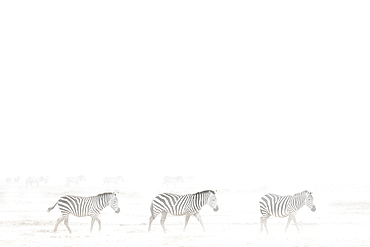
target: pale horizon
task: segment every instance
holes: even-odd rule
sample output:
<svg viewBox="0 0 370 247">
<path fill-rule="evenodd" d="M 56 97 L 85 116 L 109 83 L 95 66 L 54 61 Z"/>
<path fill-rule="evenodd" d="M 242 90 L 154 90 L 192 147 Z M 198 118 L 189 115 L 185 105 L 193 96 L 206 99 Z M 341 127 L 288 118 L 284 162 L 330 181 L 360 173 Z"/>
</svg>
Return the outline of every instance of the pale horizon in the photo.
<svg viewBox="0 0 370 247">
<path fill-rule="evenodd" d="M 0 95 L 1 122 L 0 163 L 5 169 L 1 177 L 54 176 L 111 176 L 117 174 L 139 180 L 155 177 L 161 179 L 165 176 L 196 176 L 222 182 L 244 180 L 242 184 L 301 183 L 309 185 L 316 183 L 369 184 L 363 169 L 370 164 L 369 147 L 370 131 L 368 73 L 369 37 L 366 33 L 366 22 L 360 21 L 365 11 L 344 3 L 337 3 L 333 11 L 331 4 L 321 2 L 319 7 L 303 3 L 299 13 L 293 13 L 281 3 L 272 3 L 273 9 L 257 3 L 243 3 L 237 8 L 231 4 L 217 2 L 197 3 L 198 8 L 194 9 L 185 4 L 174 4 L 175 12 L 168 12 L 162 4 L 149 3 L 148 9 L 133 3 L 122 3 L 114 9 L 106 5 L 93 4 L 84 12 L 85 5 L 76 3 L 74 11 L 63 5 L 44 11 L 35 3 L 23 3 L 29 8 L 18 10 L 17 14 L 3 13 L 11 24 L 2 26 L 3 34 L 12 38 L 2 40 L 2 69 Z M 9 4 L 9 8 L 15 10 L 17 6 Z M 284 16 L 291 14 L 295 21 Z M 342 11 L 348 14 L 342 19 Z M 97 17 L 93 11 L 101 12 Z"/>
</svg>

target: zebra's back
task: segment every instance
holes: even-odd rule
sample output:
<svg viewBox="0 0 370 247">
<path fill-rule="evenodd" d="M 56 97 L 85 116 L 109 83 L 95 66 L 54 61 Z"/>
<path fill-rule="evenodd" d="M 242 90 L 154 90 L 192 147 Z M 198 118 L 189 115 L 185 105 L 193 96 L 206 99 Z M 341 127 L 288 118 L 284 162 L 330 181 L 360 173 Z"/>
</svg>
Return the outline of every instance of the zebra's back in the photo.
<svg viewBox="0 0 370 247">
<path fill-rule="evenodd" d="M 260 210 L 262 215 L 267 216 L 271 215 L 277 217 L 285 217 L 289 215 L 289 206 L 292 196 L 282 196 L 270 193 L 263 196 L 260 201 Z"/>
</svg>

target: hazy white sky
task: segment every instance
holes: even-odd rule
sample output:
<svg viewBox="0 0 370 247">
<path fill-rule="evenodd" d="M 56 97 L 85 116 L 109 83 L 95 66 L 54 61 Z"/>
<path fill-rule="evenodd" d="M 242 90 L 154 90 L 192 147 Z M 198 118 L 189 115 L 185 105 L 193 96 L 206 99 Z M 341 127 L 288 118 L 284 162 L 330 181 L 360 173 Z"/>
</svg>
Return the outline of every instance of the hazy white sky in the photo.
<svg viewBox="0 0 370 247">
<path fill-rule="evenodd" d="M 250 1 L 64 1 L 60 2 L 40 1 L 6 1 L 0 3 L 0 81 L 0 163 L 3 168 L 2 176 L 57 175 L 63 176 L 116 175 L 140 179 L 148 176 L 187 175 L 248 184 L 283 183 L 298 182 L 310 184 L 320 182 L 356 182 L 367 183 L 369 177 L 363 172 L 369 164 L 370 117 L 369 76 L 370 60 L 369 5 L 364 2 L 324 1 L 296 2 Z"/>
</svg>

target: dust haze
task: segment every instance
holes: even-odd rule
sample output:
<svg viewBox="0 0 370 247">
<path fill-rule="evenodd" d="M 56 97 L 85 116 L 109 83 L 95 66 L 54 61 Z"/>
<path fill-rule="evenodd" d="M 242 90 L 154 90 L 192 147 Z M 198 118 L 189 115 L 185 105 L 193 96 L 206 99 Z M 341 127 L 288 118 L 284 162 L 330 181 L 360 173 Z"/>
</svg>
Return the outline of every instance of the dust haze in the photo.
<svg viewBox="0 0 370 247">
<path fill-rule="evenodd" d="M 369 69 L 370 47 L 368 3 L 310 2 L 304 3 L 191 1 L 180 3 L 167 1 L 122 3 L 21 1 L 0 3 L 0 63 L 2 70 L 0 77 L 0 163 L 2 167 L 0 178 L 0 245 L 9 246 L 105 246 L 109 245 L 148 246 L 172 245 L 177 246 L 355 246 L 368 245 L 370 190 L 368 178 L 370 126 Z M 195 193 L 204 190 L 217 190 L 218 213 L 206 206 L 200 211 L 206 233 L 195 218 L 191 217 L 187 230 L 183 232 L 184 217 L 168 217 L 166 222 L 168 233 L 162 233 L 158 217 L 153 223 L 151 234 L 147 233 L 151 201 L 158 193 L 167 192 L 182 194 Z M 102 231 L 89 232 L 90 217 L 70 217 L 71 235 L 63 224 L 53 233 L 60 209 L 46 212 L 62 195 L 92 196 L 109 191 L 119 191 L 120 214 L 116 214 L 108 207 L 101 213 Z M 317 210 L 313 213 L 306 207 L 301 208 L 296 217 L 301 233 L 297 233 L 293 224 L 284 235 L 287 219 L 269 217 L 268 224 L 270 234 L 259 234 L 260 224 L 259 200 L 265 194 L 293 195 L 305 190 L 312 191 Z M 173 182 L 164 177 L 182 177 Z"/>
</svg>

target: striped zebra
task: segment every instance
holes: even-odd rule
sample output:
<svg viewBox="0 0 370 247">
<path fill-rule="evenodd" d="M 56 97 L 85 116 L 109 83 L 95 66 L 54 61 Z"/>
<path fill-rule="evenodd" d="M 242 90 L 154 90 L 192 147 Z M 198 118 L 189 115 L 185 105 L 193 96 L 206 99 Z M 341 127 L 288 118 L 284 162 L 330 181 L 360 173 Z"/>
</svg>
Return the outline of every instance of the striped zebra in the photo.
<svg viewBox="0 0 370 247">
<path fill-rule="evenodd" d="M 68 223 L 69 214 L 79 217 L 89 216 L 92 218 L 90 232 L 92 231 L 95 220 L 99 223 L 99 232 L 101 229 L 101 222 L 98 216 L 105 207 L 110 206 L 116 213 L 120 212 L 117 195 L 116 193 L 111 192 L 107 193 L 99 194 L 96 196 L 85 197 L 69 195 L 63 196 L 51 207 L 46 211 L 50 212 L 57 204 L 62 214 L 62 215 L 57 221 L 54 230 L 56 232 L 59 224 L 64 220 L 64 222 L 70 234 L 71 230 Z"/>
<path fill-rule="evenodd" d="M 167 193 L 160 194 L 153 199 L 150 209 L 151 211 L 151 216 L 149 220 L 149 225 L 148 232 L 150 232 L 152 222 L 160 212 L 162 215 L 160 222 L 162 226 L 164 232 L 166 232 L 166 229 L 164 225 L 165 220 L 168 213 L 175 216 L 179 216 L 186 215 L 185 221 L 184 232 L 188 223 L 188 222 L 191 215 L 194 215 L 198 220 L 202 226 L 204 232 L 205 230 L 199 212 L 204 205 L 207 204 L 216 212 L 219 208 L 217 204 L 217 200 L 214 191 L 210 190 L 200 192 L 193 194 L 179 195 Z"/>
<path fill-rule="evenodd" d="M 36 184 L 38 188 L 40 182 L 44 182 L 46 184 L 48 181 L 48 176 L 44 177 L 28 177 L 26 180 L 26 184 L 27 188 L 29 186 L 33 187 L 33 184 Z"/>
<path fill-rule="evenodd" d="M 72 183 L 76 185 L 79 185 L 80 182 L 85 181 L 86 181 L 85 177 L 81 175 L 82 176 L 76 177 L 67 177 L 66 180 L 66 185 L 68 186 Z"/>
<path fill-rule="evenodd" d="M 167 176 L 163 178 L 164 182 L 162 186 L 162 188 L 165 184 L 168 187 L 169 184 L 173 184 L 174 188 L 176 187 L 176 184 L 184 182 L 184 180 L 182 176 L 175 177 L 171 177 Z"/>
<path fill-rule="evenodd" d="M 283 218 L 289 216 L 285 231 L 286 232 L 291 221 L 293 220 L 299 233 L 299 228 L 295 216 L 300 208 L 306 205 L 310 208 L 313 213 L 317 209 L 313 203 L 313 199 L 312 192 L 305 190 L 304 192 L 298 193 L 293 196 L 281 196 L 273 194 L 267 194 L 261 198 L 260 203 L 260 211 L 262 215 L 260 219 L 261 223 L 261 227 L 260 232 L 264 231 L 263 230 L 263 225 L 268 233 L 267 226 L 267 220 L 271 215 L 277 217 Z"/>
<path fill-rule="evenodd" d="M 124 181 L 122 176 L 117 176 L 119 177 L 105 177 L 103 181 L 103 184 L 106 185 L 112 184 L 118 186 L 119 186 L 119 182 L 122 181 L 122 182 Z"/>
</svg>

